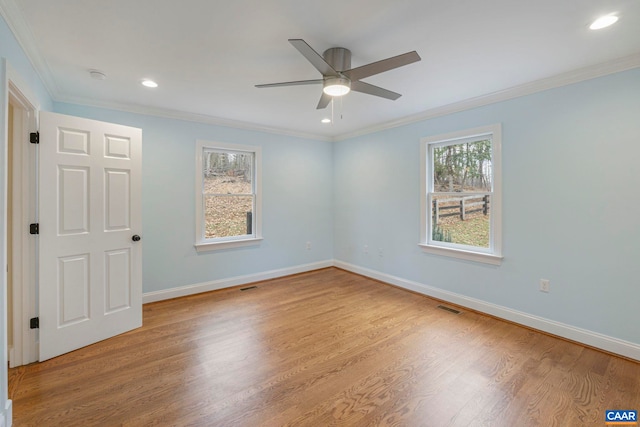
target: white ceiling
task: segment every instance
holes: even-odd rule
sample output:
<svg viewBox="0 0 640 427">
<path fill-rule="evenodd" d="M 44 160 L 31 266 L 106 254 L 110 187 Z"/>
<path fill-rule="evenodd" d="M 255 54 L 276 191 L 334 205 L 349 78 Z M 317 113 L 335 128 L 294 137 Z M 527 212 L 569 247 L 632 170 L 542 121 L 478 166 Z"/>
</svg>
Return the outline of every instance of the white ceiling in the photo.
<svg viewBox="0 0 640 427">
<path fill-rule="evenodd" d="M 622 59 L 640 59 L 640 0 L 538 0 L 534 1 L 478 0 L 258 0 L 102 0 L 0 0 L 5 15 L 55 100 L 190 117 L 222 123 L 236 123 L 334 139 L 446 106 L 572 71 Z M 402 94 L 396 102 L 355 92 L 334 103 L 334 124 L 321 124 L 321 119 L 331 115 L 331 108 L 316 110 L 322 86 L 303 86 L 257 89 L 254 84 L 321 78 L 319 72 L 286 40 L 301 37 L 319 53 L 332 46 L 351 49 L 353 68 L 416 49 L 422 61 L 363 80 Z M 614 26 L 598 31 L 589 30 L 587 25 L 599 15 L 615 13 L 621 18 Z M 143 88 L 139 81 L 148 76 L 161 85 L 156 89 Z M 102 81 L 90 78 L 88 69 L 98 69 L 108 76 Z"/>
</svg>

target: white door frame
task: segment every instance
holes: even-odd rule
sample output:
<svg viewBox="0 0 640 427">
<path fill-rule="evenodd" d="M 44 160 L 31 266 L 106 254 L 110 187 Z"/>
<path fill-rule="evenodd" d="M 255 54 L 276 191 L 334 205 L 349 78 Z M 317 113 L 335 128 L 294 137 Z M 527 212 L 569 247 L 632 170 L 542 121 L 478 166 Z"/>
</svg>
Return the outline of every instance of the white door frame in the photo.
<svg viewBox="0 0 640 427">
<path fill-rule="evenodd" d="M 29 319 L 37 316 L 37 295 L 36 282 L 37 262 L 36 237 L 28 234 L 29 224 L 37 221 L 37 145 L 28 143 L 29 133 L 37 131 L 37 114 L 38 110 L 35 98 L 17 73 L 7 63 L 8 101 L 14 108 L 13 133 L 11 137 L 13 153 L 13 197 L 11 202 L 12 212 L 7 212 L 12 218 L 13 241 L 7 243 L 12 253 L 11 279 L 13 294 L 12 301 L 6 301 L 13 307 L 13 345 L 9 355 L 9 366 L 14 367 L 38 361 L 38 331 L 29 328 Z"/>
</svg>

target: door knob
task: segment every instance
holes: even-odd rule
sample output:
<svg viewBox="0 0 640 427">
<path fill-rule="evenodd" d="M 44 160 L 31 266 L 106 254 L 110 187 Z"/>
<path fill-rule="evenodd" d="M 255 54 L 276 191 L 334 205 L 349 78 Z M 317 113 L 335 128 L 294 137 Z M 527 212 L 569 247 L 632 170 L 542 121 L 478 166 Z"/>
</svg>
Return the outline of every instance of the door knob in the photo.
<svg viewBox="0 0 640 427">
<path fill-rule="evenodd" d="M 133 235 L 132 237 L 132 241 L 136 242 L 141 240 L 141 237 L 138 235 Z"/>
</svg>

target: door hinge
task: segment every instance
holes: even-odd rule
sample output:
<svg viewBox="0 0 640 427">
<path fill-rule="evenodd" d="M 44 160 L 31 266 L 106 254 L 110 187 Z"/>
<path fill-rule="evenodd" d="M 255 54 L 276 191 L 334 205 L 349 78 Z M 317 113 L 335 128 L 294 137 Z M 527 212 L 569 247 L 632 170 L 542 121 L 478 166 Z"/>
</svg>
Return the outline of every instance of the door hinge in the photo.
<svg viewBox="0 0 640 427">
<path fill-rule="evenodd" d="M 30 223 L 29 230 L 30 234 L 34 235 L 38 235 L 39 233 L 39 223 L 32 223 L 31 225 Z"/>
<path fill-rule="evenodd" d="M 35 144 L 39 144 L 39 132 L 32 132 L 34 133 L 30 133 L 30 143 Z"/>
<path fill-rule="evenodd" d="M 39 317 L 35 317 L 30 319 L 30 329 L 39 329 Z"/>
</svg>

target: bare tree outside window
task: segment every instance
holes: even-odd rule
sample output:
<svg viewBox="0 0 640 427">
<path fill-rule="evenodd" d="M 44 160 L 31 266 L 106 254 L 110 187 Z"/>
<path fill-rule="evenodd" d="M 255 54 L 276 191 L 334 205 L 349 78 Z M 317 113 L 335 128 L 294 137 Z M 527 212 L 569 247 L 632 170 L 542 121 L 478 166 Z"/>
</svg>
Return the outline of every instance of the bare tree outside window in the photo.
<svg viewBox="0 0 640 427">
<path fill-rule="evenodd" d="M 490 139 L 432 146 L 431 156 L 433 177 L 433 192 L 431 196 L 432 220 L 431 240 L 483 248 L 488 248 L 490 244 L 490 227 L 492 180 L 492 148 Z"/>
<path fill-rule="evenodd" d="M 255 196 L 253 183 L 254 157 L 253 153 L 248 153 L 214 150 L 205 150 L 203 157 L 203 187 L 204 205 L 205 239 L 211 239 L 252 234 L 252 222 Z"/>
</svg>

